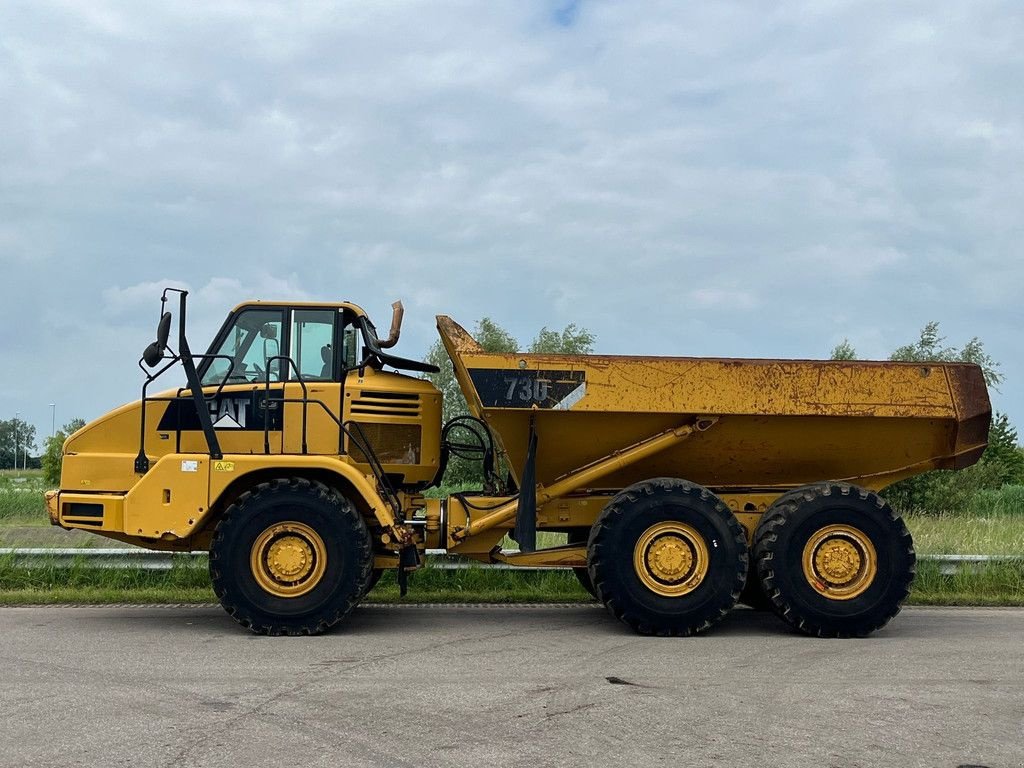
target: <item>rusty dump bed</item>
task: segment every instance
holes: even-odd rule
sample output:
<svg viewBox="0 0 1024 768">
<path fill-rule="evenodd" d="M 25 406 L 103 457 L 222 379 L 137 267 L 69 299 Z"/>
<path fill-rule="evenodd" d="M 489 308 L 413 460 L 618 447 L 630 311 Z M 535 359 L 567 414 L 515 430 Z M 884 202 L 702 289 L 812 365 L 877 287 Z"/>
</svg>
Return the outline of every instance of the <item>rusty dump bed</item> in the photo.
<svg viewBox="0 0 1024 768">
<path fill-rule="evenodd" d="M 712 425 L 689 439 L 602 479 L 602 487 L 617 488 L 655 476 L 682 477 L 716 489 L 792 487 L 820 480 L 848 480 L 876 491 L 896 481 L 934 468 L 961 468 L 976 462 L 985 448 L 992 410 L 981 370 L 976 365 L 843 361 L 757 360 L 659 357 L 487 354 L 458 323 L 443 315 L 437 318 L 441 338 L 453 362 L 457 379 L 474 415 L 485 419 L 506 451 L 514 474 L 526 459 L 531 417 L 538 437 L 536 462 L 537 482 L 548 486 L 558 477 L 664 431 L 701 422 Z"/>
</svg>

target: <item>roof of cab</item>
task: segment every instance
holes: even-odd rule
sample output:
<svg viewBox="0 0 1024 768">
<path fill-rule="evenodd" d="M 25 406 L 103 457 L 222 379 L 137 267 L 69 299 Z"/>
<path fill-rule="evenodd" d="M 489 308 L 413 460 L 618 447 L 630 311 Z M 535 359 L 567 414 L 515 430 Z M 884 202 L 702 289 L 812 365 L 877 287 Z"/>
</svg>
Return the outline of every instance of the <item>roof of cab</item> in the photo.
<svg viewBox="0 0 1024 768">
<path fill-rule="evenodd" d="M 236 312 L 244 308 L 265 306 L 266 307 L 308 308 L 329 309 L 349 309 L 358 316 L 366 316 L 367 314 L 363 308 L 351 302 L 313 302 L 279 301 L 249 300 L 236 305 L 231 311 Z"/>
</svg>

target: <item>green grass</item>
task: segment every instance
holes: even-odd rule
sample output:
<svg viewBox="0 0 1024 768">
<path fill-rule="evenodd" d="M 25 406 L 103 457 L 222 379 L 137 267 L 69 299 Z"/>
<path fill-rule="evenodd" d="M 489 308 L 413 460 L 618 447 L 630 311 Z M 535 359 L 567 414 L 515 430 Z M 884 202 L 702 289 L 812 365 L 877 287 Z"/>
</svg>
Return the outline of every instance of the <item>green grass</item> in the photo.
<svg viewBox="0 0 1024 768">
<path fill-rule="evenodd" d="M 83 563 L 65 567 L 14 568 L 6 557 L 0 560 L 0 605 L 74 603 L 87 604 L 132 603 L 207 603 L 216 601 L 206 568 L 187 565 L 164 571 L 136 569 L 95 569 Z M 538 570 L 514 572 L 472 568 L 453 571 L 427 568 L 412 575 L 408 596 L 400 598 L 395 572 L 386 572 L 369 597 L 367 602 L 380 603 L 407 602 L 411 603 L 442 602 L 450 603 L 575 602 L 589 601 L 590 597 L 579 585 L 572 573 L 564 571 Z"/>
<path fill-rule="evenodd" d="M 69 603 L 90 604 L 121 603 L 215 603 L 206 568 L 187 565 L 164 571 L 134 569 L 94 569 L 83 564 L 70 567 L 13 568 L 8 560 L 0 560 L 0 605 Z M 400 598 L 394 571 L 387 573 L 366 600 L 371 603 L 557 603 L 590 602 L 590 597 L 580 586 L 571 572 L 556 570 L 530 570 L 514 571 L 473 568 L 451 571 L 427 567 L 411 576 L 408 596 Z M 921 562 L 909 605 L 1024 606 L 1024 562 L 991 564 L 949 576 L 941 575 L 938 563 Z"/>
<path fill-rule="evenodd" d="M 929 555 L 952 554 L 1003 555 L 1024 555 L 1024 515 L 1001 515 L 973 516 L 966 514 L 950 514 L 930 515 L 916 514 L 907 514 L 904 518 L 913 537 L 916 553 Z"/>
<path fill-rule="evenodd" d="M 33 469 L 21 470 L 4 469 L 0 471 L 0 489 L 16 487 L 30 487 L 39 489 L 43 488 L 45 484 L 42 471 Z"/>
<path fill-rule="evenodd" d="M 126 569 L 96 569 L 80 563 L 69 567 L 50 566 L 30 568 L 17 568 L 12 565 L 10 557 L 0 558 L 0 604 L 12 605 L 27 604 L 78 603 L 84 604 L 121 603 L 201 603 L 215 601 L 206 568 L 190 566 L 176 567 L 163 571 L 130 568 Z"/>
<path fill-rule="evenodd" d="M 918 562 L 915 584 L 908 603 L 912 605 L 1010 606 L 1024 606 L 1024 563 L 1018 561 L 1007 563 L 991 563 L 972 569 L 966 568 L 953 575 L 941 575 L 938 563 Z"/>
<path fill-rule="evenodd" d="M 45 489 L 41 471 L 37 470 L 18 471 L 12 470 L 0 470 L 0 525 L 19 525 L 48 524 L 43 497 Z"/>
<path fill-rule="evenodd" d="M 42 492 L 37 493 L 33 490 L 22 491 L 0 490 L 0 525 L 31 525 L 36 524 L 40 525 L 49 524 L 42 498 Z"/>
</svg>

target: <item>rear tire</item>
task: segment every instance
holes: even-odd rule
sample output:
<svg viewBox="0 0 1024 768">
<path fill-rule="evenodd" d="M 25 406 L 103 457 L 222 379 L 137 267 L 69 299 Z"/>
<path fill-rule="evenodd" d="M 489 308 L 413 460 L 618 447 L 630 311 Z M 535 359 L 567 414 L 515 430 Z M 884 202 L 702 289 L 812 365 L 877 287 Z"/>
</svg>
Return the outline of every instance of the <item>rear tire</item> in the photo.
<svg viewBox="0 0 1024 768">
<path fill-rule="evenodd" d="M 772 610 L 772 603 L 766 594 L 759 578 L 754 560 L 751 558 L 745 585 L 739 598 L 739 602 L 757 611 L 768 611 Z"/>
<path fill-rule="evenodd" d="M 886 625 L 899 611 L 914 581 L 916 560 L 912 538 L 901 518 L 875 493 L 846 483 L 830 482 L 807 486 L 785 494 L 764 514 L 755 534 L 754 557 L 760 581 L 775 613 L 793 627 L 809 635 L 824 637 L 863 637 Z"/>
<path fill-rule="evenodd" d="M 588 548 L 589 573 L 598 594 L 612 615 L 642 634 L 689 636 L 706 630 L 722 619 L 736 603 L 746 578 L 748 563 L 746 539 L 743 528 L 728 507 L 707 489 L 681 479 L 658 478 L 631 485 L 616 495 L 600 514 L 590 533 Z"/>
<path fill-rule="evenodd" d="M 372 557 L 368 527 L 353 505 L 333 488 L 300 477 L 263 482 L 241 495 L 227 510 L 215 529 L 210 554 L 210 571 L 214 590 L 224 608 L 236 621 L 257 634 L 319 635 L 339 622 L 353 609 L 365 592 L 371 573 Z"/>
</svg>

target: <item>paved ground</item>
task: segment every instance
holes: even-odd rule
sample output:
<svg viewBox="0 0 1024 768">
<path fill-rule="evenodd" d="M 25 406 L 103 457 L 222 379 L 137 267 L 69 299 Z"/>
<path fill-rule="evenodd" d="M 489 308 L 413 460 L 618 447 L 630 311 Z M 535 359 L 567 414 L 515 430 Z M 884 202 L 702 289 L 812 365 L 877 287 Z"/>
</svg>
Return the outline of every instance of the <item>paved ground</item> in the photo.
<svg viewBox="0 0 1024 768">
<path fill-rule="evenodd" d="M 685 640 L 640 638 L 610 620 L 601 608 L 583 607 L 363 607 L 343 629 L 322 638 L 274 639 L 248 635 L 214 607 L 0 608 L 0 765 L 263 766 L 565 766 L 710 765 L 733 766 L 1024 766 L 1024 609 L 908 609 L 882 632 L 867 640 L 823 641 L 790 634 L 772 617 L 739 610 L 711 636 Z"/>
</svg>

